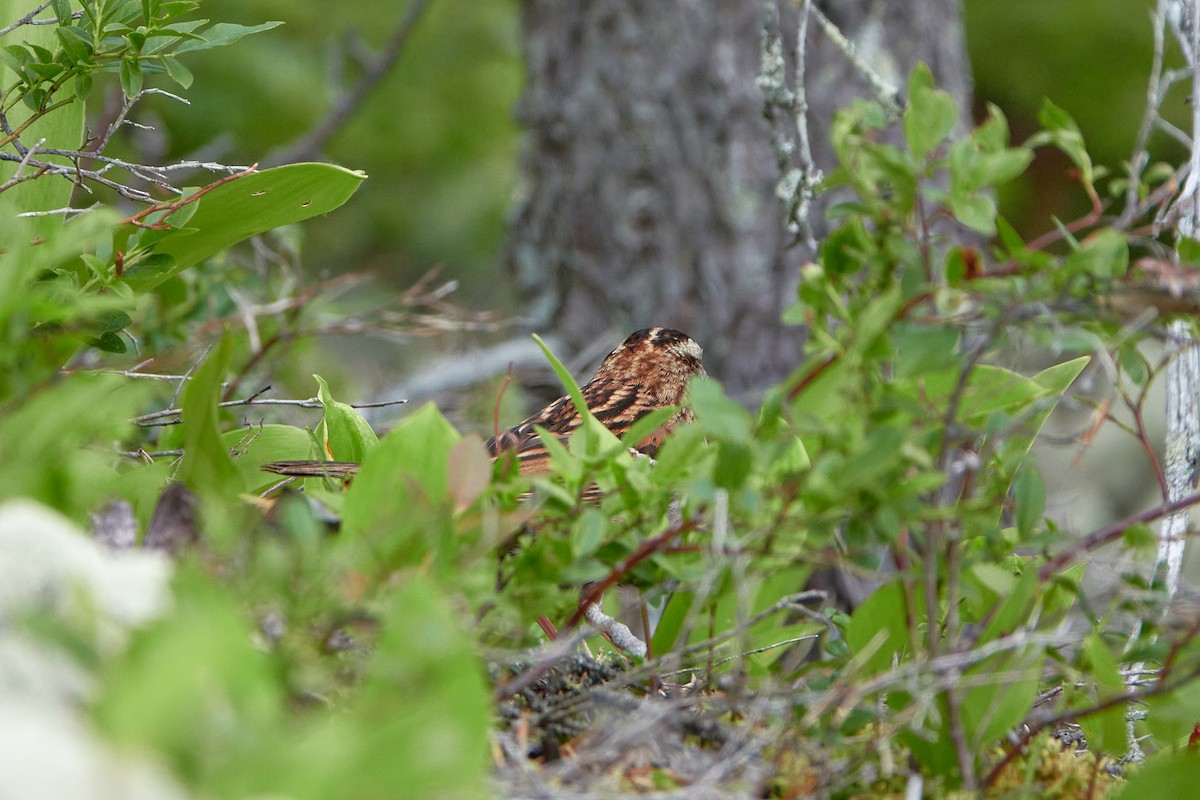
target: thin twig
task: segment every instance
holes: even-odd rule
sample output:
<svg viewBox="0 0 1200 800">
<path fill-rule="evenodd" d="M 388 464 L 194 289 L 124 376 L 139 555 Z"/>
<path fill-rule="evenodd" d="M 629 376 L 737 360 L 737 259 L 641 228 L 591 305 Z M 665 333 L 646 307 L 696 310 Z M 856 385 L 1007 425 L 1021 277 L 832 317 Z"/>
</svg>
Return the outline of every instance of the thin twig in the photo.
<svg viewBox="0 0 1200 800">
<path fill-rule="evenodd" d="M 304 408 L 320 408 L 324 407 L 318 398 L 311 398 L 304 400 L 260 398 L 254 396 L 243 399 L 219 402 L 218 407 L 223 408 L 249 406 L 282 406 Z M 174 407 L 135 417 L 132 421 L 141 426 L 152 426 L 151 423 L 164 424 L 175 424 L 179 421 L 163 423 L 157 421 L 172 417 L 176 417 L 182 415 L 182 409 Z M 356 409 L 363 409 L 387 407 L 407 403 L 406 399 L 384 401 L 347 404 Z"/>
<path fill-rule="evenodd" d="M 1082 555 L 1120 538 L 1127 530 L 1136 525 L 1149 523 L 1168 515 L 1191 507 L 1200 503 L 1200 492 L 1196 492 L 1169 503 L 1123 518 L 1087 535 L 1065 550 L 1049 558 L 1038 570 L 1039 581 L 1047 581 Z"/>
<path fill-rule="evenodd" d="M 34 17 L 35 17 L 50 6 L 52 2 L 46 1 L 16 21 L 0 29 L 0 37 L 5 35 L 22 26 L 35 24 Z"/>
<path fill-rule="evenodd" d="M 569 629 L 575 627 L 584 617 L 588 606 L 597 603 L 605 591 L 614 585 L 635 566 L 643 560 L 660 551 L 669 541 L 695 529 L 699 523 L 699 517 L 693 517 L 669 528 L 663 532 L 646 540 L 633 552 L 610 570 L 609 574 L 603 579 L 593 584 L 585 590 L 581 596 L 579 605 L 568 621 L 565 627 Z"/>
<path fill-rule="evenodd" d="M 166 221 L 169 216 L 184 206 L 196 202 L 204 196 L 216 189 L 235 180 L 251 175 L 257 171 L 257 163 L 240 172 L 229 175 L 203 187 L 186 197 L 174 202 L 154 205 L 138 212 L 125 219 L 122 223 L 155 230 L 167 230 L 171 227 Z M 162 216 L 154 223 L 147 223 L 143 222 L 148 216 L 158 212 L 163 212 Z"/>
<path fill-rule="evenodd" d="M 1149 162 L 1148 141 L 1161 104 L 1160 90 L 1162 78 L 1164 43 L 1164 24 L 1160 8 L 1154 14 L 1153 28 L 1154 36 L 1154 52 L 1147 90 L 1146 110 L 1138 130 L 1129 164 L 1129 185 L 1126 190 L 1125 209 L 1120 219 L 1127 225 L 1133 221 L 1135 212 L 1138 207 L 1138 187 L 1141 176 Z"/>
<path fill-rule="evenodd" d="M 214 345 L 209 345 L 195 362 L 190 366 L 177 386 L 168 406 L 173 407 L 176 405 L 186 383 L 211 352 Z"/>
<path fill-rule="evenodd" d="M 852 65 L 867 81 L 876 93 L 876 99 L 892 119 L 899 119 L 903 110 L 899 101 L 899 90 L 887 81 L 868 65 L 859 55 L 855 46 L 815 5 L 806 2 L 806 6 L 811 6 L 811 13 L 821 26 L 826 35 L 843 54 Z"/>
</svg>

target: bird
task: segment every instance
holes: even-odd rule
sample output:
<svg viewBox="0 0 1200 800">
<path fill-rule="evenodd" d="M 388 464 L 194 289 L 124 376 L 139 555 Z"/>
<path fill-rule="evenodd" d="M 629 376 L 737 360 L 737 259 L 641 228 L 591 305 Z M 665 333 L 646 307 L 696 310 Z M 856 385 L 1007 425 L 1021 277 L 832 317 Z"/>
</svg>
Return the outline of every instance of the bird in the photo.
<svg viewBox="0 0 1200 800">
<path fill-rule="evenodd" d="M 587 407 L 597 419 L 619 438 L 644 416 L 660 408 L 673 407 L 679 409 L 667 421 L 635 445 L 634 450 L 653 458 L 667 435 L 676 425 L 693 420 L 693 412 L 684 402 L 691 377 L 707 375 L 701 361 L 704 352 L 696 341 L 680 331 L 663 327 L 651 327 L 634 332 L 603 359 L 595 374 L 581 389 Z M 529 476 L 548 473 L 551 469 L 549 452 L 535 429 L 541 427 L 564 443 L 583 421 L 569 395 L 563 396 L 516 425 L 487 440 L 486 448 L 493 461 L 511 451 L 515 453 L 520 473 Z M 269 462 L 262 467 L 266 471 L 287 476 L 323 476 L 347 478 L 357 472 L 359 464 L 352 462 L 304 460 Z"/>
</svg>

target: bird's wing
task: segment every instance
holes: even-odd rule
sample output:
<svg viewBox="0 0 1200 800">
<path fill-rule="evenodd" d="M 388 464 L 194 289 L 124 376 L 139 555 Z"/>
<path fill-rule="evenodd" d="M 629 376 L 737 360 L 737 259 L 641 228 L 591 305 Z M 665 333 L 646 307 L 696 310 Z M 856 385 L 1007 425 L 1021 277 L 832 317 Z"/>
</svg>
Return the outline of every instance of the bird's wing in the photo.
<svg viewBox="0 0 1200 800">
<path fill-rule="evenodd" d="M 515 450 L 523 473 L 536 474 L 549 471 L 549 454 L 544 444 L 536 434 L 535 426 L 539 426 L 554 434 L 565 444 L 570 435 L 579 427 L 581 420 L 569 396 L 563 396 L 539 412 L 487 442 L 488 451 L 494 458 L 508 450 Z M 632 424 L 661 405 L 643 385 L 597 377 L 582 388 L 585 401 L 595 417 L 618 437 L 622 436 Z M 650 436 L 639 449 L 656 448 L 661 436 Z"/>
</svg>

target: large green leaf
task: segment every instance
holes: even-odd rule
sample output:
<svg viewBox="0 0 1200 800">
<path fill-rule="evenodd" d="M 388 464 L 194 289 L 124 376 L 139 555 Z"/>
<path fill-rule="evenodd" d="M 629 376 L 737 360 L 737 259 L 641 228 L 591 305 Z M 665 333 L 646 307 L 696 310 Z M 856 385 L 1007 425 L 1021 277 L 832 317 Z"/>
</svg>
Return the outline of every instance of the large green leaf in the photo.
<svg viewBox="0 0 1200 800">
<path fill-rule="evenodd" d="M 131 259 L 135 264 L 126 273 L 127 280 L 138 288 L 152 288 L 177 272 L 201 261 L 236 243 L 273 229 L 327 213 L 342 205 L 352 196 L 366 177 L 365 173 L 323 163 L 300 163 L 264 170 L 230 180 L 214 188 L 166 219 L 167 224 L 180 224 L 178 215 L 191 214 L 181 226 L 164 232 L 140 229 L 132 224 L 123 225 L 118 231 L 118 243 L 140 230 L 139 242 Z M 148 258 L 152 268 L 140 270 L 137 264 L 146 264 Z"/>
<path fill-rule="evenodd" d="M 416 564 L 437 547 L 436 535 L 447 519 L 450 506 L 448 465 L 450 452 L 461 436 L 431 403 L 409 415 L 368 453 L 346 496 L 343 508 L 342 528 L 343 538 L 366 537 L 377 543 L 376 556 L 396 565 Z"/>
<path fill-rule="evenodd" d="M 378 442 L 378 437 L 364 417 L 350 405 L 335 400 L 326 381 L 318 375 L 313 375 L 318 384 L 318 396 L 324 408 L 324 414 L 317 428 L 317 438 L 324 450 L 323 456 L 334 460 L 362 462 Z"/>
<path fill-rule="evenodd" d="M 176 477 L 196 493 L 219 495 L 227 490 L 240 491 L 245 488 L 240 473 L 232 461 L 221 436 L 218 404 L 223 376 L 230 359 L 231 345 L 229 336 L 225 335 L 215 350 L 196 371 L 184 388 L 181 407 L 184 432 L 184 454 Z"/>
<path fill-rule="evenodd" d="M 865 674 L 869 675 L 885 671 L 890 667 L 895 655 L 905 653 L 909 648 L 908 623 L 906 612 L 906 602 L 903 585 L 899 580 L 893 580 L 880 587 L 855 610 L 845 631 L 846 642 Z"/>
<path fill-rule="evenodd" d="M 484 671 L 448 599 L 427 575 L 408 574 L 390 600 L 372 660 L 364 666 L 364 681 L 354 709 L 368 732 L 331 788 L 330 797 L 375 796 L 398 798 L 482 798 L 490 795 L 487 779 L 491 760 L 489 749 L 492 708 Z M 345 750 L 326 740 L 333 751 Z"/>
<path fill-rule="evenodd" d="M 1183 798 L 1191 796 L 1196 791 L 1197 775 L 1197 763 L 1196 754 L 1190 749 L 1161 752 L 1147 760 L 1144 767 L 1132 773 L 1129 780 L 1115 796 L 1115 800 L 1142 800 L 1146 798 Z"/>
<path fill-rule="evenodd" d="M 234 455 L 234 463 L 241 473 L 247 487 L 253 488 L 275 483 L 279 477 L 263 471 L 261 466 L 270 461 L 308 458 L 311 454 L 311 438 L 308 431 L 291 425 L 273 424 L 264 424 L 228 431 L 222 435 L 222 442 L 226 450 Z"/>
<path fill-rule="evenodd" d="M 30 147 L 44 139 L 42 147 L 72 150 L 82 143 L 84 124 L 84 102 L 76 101 L 67 106 L 57 109 L 34 123 L 22 133 L 21 141 Z M 72 181 L 56 176 L 43 176 L 15 186 L 5 192 L 6 199 L 22 211 L 45 211 L 67 206 L 74 187 Z M 54 25 L 23 26 L 4 40 L 4 44 L 14 44 L 19 40 L 54 50 L 58 46 Z M 0 0 L 0 25 L 8 24 L 28 13 L 32 5 L 24 0 Z M 36 218 L 33 224 L 40 239 L 45 239 L 62 226 L 62 217 L 53 216 Z M 29 109 L 22 104 L 18 104 L 6 115 L 10 128 L 15 129 L 31 115 Z M 13 84 L 13 71 L 0 60 L 0 85 L 6 89 Z M 0 184 L 12 177 L 19 165 L 0 161 Z M 38 154 L 37 158 L 70 166 L 70 162 L 65 159 Z M 65 92 L 62 98 L 55 94 L 54 101 L 65 98 Z"/>
</svg>

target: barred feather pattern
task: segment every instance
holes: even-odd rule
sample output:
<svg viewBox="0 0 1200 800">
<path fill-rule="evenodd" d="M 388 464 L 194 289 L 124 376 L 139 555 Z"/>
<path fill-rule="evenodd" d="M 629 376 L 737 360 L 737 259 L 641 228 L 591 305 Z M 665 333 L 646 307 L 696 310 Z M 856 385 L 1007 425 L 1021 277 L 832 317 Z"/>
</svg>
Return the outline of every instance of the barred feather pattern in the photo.
<svg viewBox="0 0 1200 800">
<path fill-rule="evenodd" d="M 680 331 L 657 327 L 636 331 L 604 358 L 593 378 L 581 388 L 586 405 L 595 417 L 619 438 L 635 423 L 651 411 L 668 406 L 680 406 L 680 411 L 636 446 L 645 455 L 654 456 L 665 437 L 675 425 L 691 419 L 691 411 L 682 405 L 691 376 L 706 374 L 701 363 L 702 350 L 696 342 Z M 580 426 L 582 420 L 569 396 L 559 398 L 534 415 L 487 442 L 488 451 L 494 458 L 511 449 L 516 451 L 522 473 L 531 475 L 549 472 L 549 452 L 534 430 L 540 426 L 564 441 Z"/>
<path fill-rule="evenodd" d="M 595 375 L 581 389 L 586 405 L 595 417 L 619 438 L 645 415 L 659 408 L 678 406 L 680 410 L 665 423 L 637 444 L 636 450 L 653 457 L 674 425 L 691 420 L 693 414 L 684 404 L 689 379 L 706 374 L 701 362 L 702 348 L 686 334 L 669 328 L 653 327 L 634 332 L 602 361 Z M 535 430 L 538 425 L 564 442 L 580 425 L 582 420 L 569 396 L 563 396 L 515 426 L 488 440 L 486 446 L 493 459 L 510 450 L 515 451 L 521 473 L 528 475 L 544 474 L 550 470 L 549 452 Z M 358 471 L 358 465 L 350 462 L 280 461 L 264 465 L 263 469 L 280 475 L 346 478 Z"/>
</svg>

